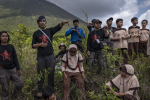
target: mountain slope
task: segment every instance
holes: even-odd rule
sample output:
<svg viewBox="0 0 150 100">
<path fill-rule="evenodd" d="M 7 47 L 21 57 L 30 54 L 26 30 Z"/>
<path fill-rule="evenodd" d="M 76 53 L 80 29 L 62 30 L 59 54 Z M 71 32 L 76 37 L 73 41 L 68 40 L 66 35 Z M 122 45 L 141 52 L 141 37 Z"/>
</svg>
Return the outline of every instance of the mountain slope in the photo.
<svg viewBox="0 0 150 100">
<path fill-rule="evenodd" d="M 78 18 L 71 14 L 59 7 L 54 4 L 44 0 L 0 0 L 0 32 L 1 30 L 5 30 L 9 31 L 16 28 L 18 24 L 23 24 L 27 26 L 27 27 L 33 31 L 37 29 L 38 29 L 38 27 L 36 21 L 39 16 L 42 15 L 46 16 L 47 22 L 47 27 L 51 27 L 58 24 L 59 23 L 64 20 L 69 20 L 70 22 L 70 24 L 72 24 L 72 20 Z M 80 22 L 82 24 L 84 23 L 81 19 Z"/>
</svg>

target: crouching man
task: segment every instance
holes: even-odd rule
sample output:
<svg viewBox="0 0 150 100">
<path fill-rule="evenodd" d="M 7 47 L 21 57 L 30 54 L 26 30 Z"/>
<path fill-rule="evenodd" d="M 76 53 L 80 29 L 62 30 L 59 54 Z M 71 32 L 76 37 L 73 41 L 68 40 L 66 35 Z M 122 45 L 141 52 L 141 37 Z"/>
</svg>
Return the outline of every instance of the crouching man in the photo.
<svg viewBox="0 0 150 100">
<path fill-rule="evenodd" d="M 76 81 L 76 84 L 80 91 L 82 95 L 81 96 L 82 99 L 86 99 L 85 92 L 83 77 L 85 79 L 83 64 L 83 59 L 81 55 L 82 54 L 79 54 L 77 50 L 77 46 L 75 44 L 71 44 L 69 47 L 69 49 L 68 53 L 65 54 L 62 59 L 62 71 L 64 75 L 64 99 L 62 100 L 70 100 L 70 84 L 72 76 Z"/>
<path fill-rule="evenodd" d="M 137 78 L 134 74 L 134 69 L 132 65 L 126 64 L 127 65 L 122 65 L 124 66 L 120 67 L 121 74 L 116 77 L 112 80 L 107 83 L 106 84 L 112 93 L 113 93 L 117 96 L 123 99 L 124 100 L 140 100 L 140 97 L 138 96 L 138 92 L 137 94 L 139 87 L 140 89 L 139 83 Z M 113 87 L 117 89 L 118 91 L 119 92 L 114 91 L 113 92 L 111 87 Z"/>
</svg>

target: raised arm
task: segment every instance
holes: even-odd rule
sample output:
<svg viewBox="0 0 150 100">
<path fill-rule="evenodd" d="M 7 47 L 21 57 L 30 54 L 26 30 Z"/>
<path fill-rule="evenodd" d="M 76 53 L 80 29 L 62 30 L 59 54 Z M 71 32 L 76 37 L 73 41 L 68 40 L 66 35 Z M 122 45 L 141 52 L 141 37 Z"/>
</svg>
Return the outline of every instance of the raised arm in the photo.
<svg viewBox="0 0 150 100">
<path fill-rule="evenodd" d="M 109 36 L 109 34 L 107 30 L 108 30 L 108 26 L 107 28 L 106 24 L 103 28 L 105 32 L 105 38 L 108 38 Z"/>
<path fill-rule="evenodd" d="M 70 29 L 66 32 L 65 36 L 68 36 L 69 35 L 73 32 L 72 29 Z"/>
</svg>

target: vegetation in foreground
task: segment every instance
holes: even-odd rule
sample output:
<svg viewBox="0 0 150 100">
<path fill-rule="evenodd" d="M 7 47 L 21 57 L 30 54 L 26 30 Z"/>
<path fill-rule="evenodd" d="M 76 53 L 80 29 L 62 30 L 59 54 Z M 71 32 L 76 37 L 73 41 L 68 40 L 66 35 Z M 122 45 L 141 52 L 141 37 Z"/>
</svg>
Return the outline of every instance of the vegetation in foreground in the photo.
<svg viewBox="0 0 150 100">
<path fill-rule="evenodd" d="M 21 100 L 34 100 L 34 95 L 36 95 L 37 91 L 37 81 L 40 80 L 40 75 L 37 75 L 36 64 L 36 53 L 37 53 L 36 49 L 32 49 L 31 44 L 32 40 L 32 36 L 26 26 L 20 24 L 18 28 L 18 30 L 14 30 L 9 33 L 11 38 L 11 42 L 10 43 L 14 45 L 16 49 L 21 69 L 24 82 L 24 87 L 21 94 L 20 99 Z M 120 100 L 114 96 L 107 91 L 105 85 L 106 81 L 107 82 L 119 74 L 119 68 L 115 65 L 115 61 L 119 61 L 119 64 L 122 65 L 123 61 L 122 55 L 120 54 L 119 56 L 119 51 L 115 50 L 115 55 L 112 55 L 112 54 L 108 52 L 109 47 L 105 47 L 104 51 L 106 55 L 108 68 L 106 68 L 104 72 L 100 74 L 96 74 L 97 67 L 96 63 L 92 71 L 89 72 L 88 64 L 84 63 L 85 74 L 88 81 L 89 82 L 85 82 L 86 93 L 87 97 L 88 100 Z M 150 70 L 150 62 L 149 57 L 144 57 L 144 55 L 138 55 L 137 59 L 129 58 L 129 64 L 133 65 L 135 69 L 136 73 L 136 75 L 138 78 L 140 83 L 141 89 L 140 91 L 139 89 L 139 94 L 141 98 L 141 100 L 149 100 L 150 98 L 150 76 L 149 78 Z M 63 97 L 63 75 L 60 69 L 56 69 L 55 74 L 55 89 L 57 93 L 58 98 L 62 99 Z M 56 34 L 53 40 L 53 46 L 55 55 L 59 52 L 58 45 L 63 42 L 68 46 L 69 46 L 70 42 L 70 37 L 68 37 L 62 36 L 62 33 L 56 33 Z M 80 91 L 76 90 L 76 87 L 74 82 L 72 82 L 71 85 L 71 96 L 72 100 L 80 100 Z M 88 58 L 86 54 L 86 44 L 88 33 L 88 29 L 87 31 L 86 27 L 81 27 L 83 28 L 86 35 L 86 39 L 83 42 L 85 50 L 85 53 L 81 54 L 85 57 L 83 58 Z M 9 93 L 11 94 L 13 90 L 13 85 L 14 84 L 10 83 L 9 88 Z M 45 83 L 44 87 L 46 87 L 47 79 L 47 75 L 46 77 Z M 46 74 L 48 69 L 45 69 Z M 61 36 L 63 37 L 58 37 Z M 0 93 L 1 95 L 1 90 Z"/>
</svg>

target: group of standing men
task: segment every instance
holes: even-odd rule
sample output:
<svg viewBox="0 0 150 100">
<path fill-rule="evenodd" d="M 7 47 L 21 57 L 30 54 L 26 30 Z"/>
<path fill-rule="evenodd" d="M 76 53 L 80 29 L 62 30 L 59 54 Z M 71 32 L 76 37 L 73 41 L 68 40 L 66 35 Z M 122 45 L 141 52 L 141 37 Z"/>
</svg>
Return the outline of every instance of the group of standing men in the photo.
<svg viewBox="0 0 150 100">
<path fill-rule="evenodd" d="M 87 23 L 87 26 L 90 32 L 88 35 L 87 46 L 87 53 L 89 56 L 89 67 L 92 68 L 94 60 L 96 59 L 98 60 L 99 68 L 98 72 L 101 72 L 105 68 L 106 64 L 106 60 L 104 54 L 102 50 L 106 45 L 111 47 L 110 52 L 114 52 L 113 48 L 121 49 L 122 53 L 124 57 L 124 64 L 127 64 L 127 54 L 123 50 L 128 50 L 131 56 L 133 47 L 135 52 L 137 55 L 139 50 L 142 53 L 146 54 L 148 37 L 150 33 L 146 26 L 148 22 L 147 20 L 142 20 L 142 29 L 135 25 L 138 23 L 138 19 L 134 17 L 130 20 L 134 25 L 130 27 L 128 31 L 124 28 L 122 28 L 123 24 L 123 19 L 116 19 L 117 28 L 111 27 L 113 18 L 109 18 L 107 21 L 107 26 L 101 27 L 102 22 L 97 19 L 92 20 L 92 23 Z M 83 29 L 79 28 L 79 19 L 72 20 L 75 27 L 70 29 L 66 32 L 65 36 L 71 35 L 71 44 L 68 51 L 66 51 L 66 47 L 62 43 L 59 48 L 64 50 L 66 52 L 60 52 L 63 54 L 62 59 L 62 69 L 64 76 L 64 100 L 70 100 L 70 87 L 71 77 L 74 77 L 77 81 L 77 85 L 80 89 L 82 93 L 82 97 L 80 98 L 86 99 L 84 87 L 84 82 L 82 78 L 86 79 L 85 78 L 83 64 L 83 58 L 81 54 L 77 51 L 78 49 L 82 52 L 84 52 L 82 45 L 82 40 L 85 36 Z M 65 24 L 69 25 L 69 21 L 64 21 L 54 27 L 50 28 L 46 28 L 46 24 L 47 22 L 45 16 L 41 16 L 37 19 L 37 23 L 40 29 L 33 33 L 32 47 L 38 49 L 37 56 L 37 70 L 38 74 L 42 73 L 43 75 L 38 83 L 38 92 L 37 96 L 42 98 L 43 93 L 44 73 L 43 68 L 50 68 L 48 76 L 48 86 L 54 89 L 54 73 L 55 69 L 56 61 L 53 51 L 52 42 L 53 35 L 60 30 Z M 2 85 L 3 94 L 2 92 L 2 100 L 8 100 L 8 87 L 10 80 L 15 84 L 14 92 L 11 98 L 17 98 L 23 86 L 23 83 L 19 66 L 15 50 L 13 45 L 8 44 L 9 40 L 9 35 L 4 30 L 0 35 L 0 48 L 0 82 Z M 125 67 L 121 67 L 126 70 L 123 72 L 127 72 Z M 46 100 L 52 100 L 48 97 L 47 97 Z M 127 43 L 127 39 L 129 39 L 129 44 Z M 65 47 L 64 49 L 61 45 Z M 139 45 L 140 47 L 142 49 L 139 49 Z M 59 56 L 56 57 L 59 59 Z"/>
</svg>

